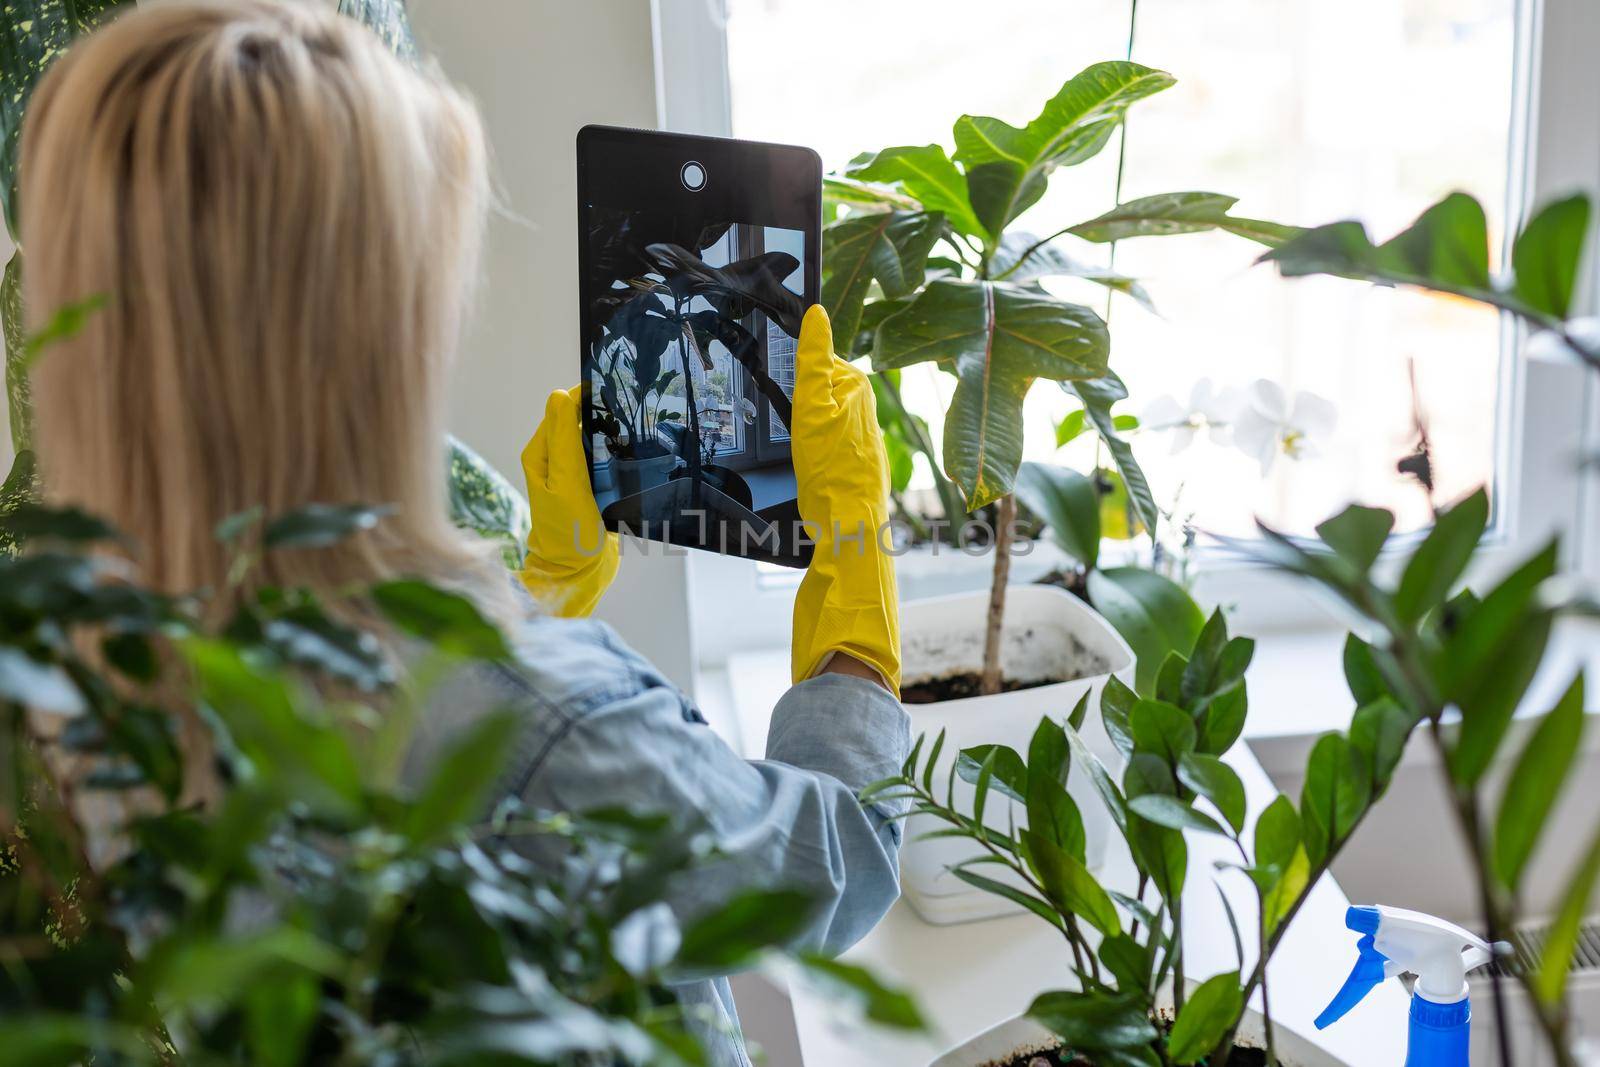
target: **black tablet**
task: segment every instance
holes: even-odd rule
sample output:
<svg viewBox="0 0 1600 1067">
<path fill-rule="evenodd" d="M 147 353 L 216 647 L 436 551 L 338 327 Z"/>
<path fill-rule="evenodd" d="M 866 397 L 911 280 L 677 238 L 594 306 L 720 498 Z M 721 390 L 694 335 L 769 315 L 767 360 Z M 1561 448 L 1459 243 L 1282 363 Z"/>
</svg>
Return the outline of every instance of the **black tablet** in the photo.
<svg viewBox="0 0 1600 1067">
<path fill-rule="evenodd" d="M 820 291 L 821 160 L 807 148 L 587 125 L 577 136 L 577 158 L 584 439 L 593 489 L 607 528 L 625 535 L 797 566 L 805 566 L 811 550 L 800 526 L 789 434 L 799 322 Z"/>
</svg>

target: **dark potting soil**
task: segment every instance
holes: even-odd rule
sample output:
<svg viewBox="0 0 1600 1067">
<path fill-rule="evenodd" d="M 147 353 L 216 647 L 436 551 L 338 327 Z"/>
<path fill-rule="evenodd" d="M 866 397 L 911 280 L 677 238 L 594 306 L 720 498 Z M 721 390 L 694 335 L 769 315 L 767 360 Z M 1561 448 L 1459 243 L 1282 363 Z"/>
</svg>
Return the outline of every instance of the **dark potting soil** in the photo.
<svg viewBox="0 0 1600 1067">
<path fill-rule="evenodd" d="M 981 675 L 975 671 L 957 674 L 916 682 L 904 687 L 901 696 L 902 704 L 929 704 L 978 696 L 981 690 Z M 1002 679 L 1002 691 L 1009 692 L 1051 685 L 1071 679 L 1059 678 L 1041 678 L 1028 680 Z"/>
</svg>

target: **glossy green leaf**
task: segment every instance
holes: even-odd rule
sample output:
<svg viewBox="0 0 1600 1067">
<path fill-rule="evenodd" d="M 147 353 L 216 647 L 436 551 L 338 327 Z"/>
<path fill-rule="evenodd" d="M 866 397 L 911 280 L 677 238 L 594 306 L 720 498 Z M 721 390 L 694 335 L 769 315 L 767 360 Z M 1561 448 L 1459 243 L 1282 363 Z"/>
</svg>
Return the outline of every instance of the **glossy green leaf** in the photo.
<svg viewBox="0 0 1600 1067">
<path fill-rule="evenodd" d="M 1177 779 L 1170 764 L 1161 756 L 1145 751 L 1132 753 L 1123 774 L 1123 790 L 1129 800 L 1142 795 L 1161 795 L 1176 796 L 1178 792 Z"/>
<path fill-rule="evenodd" d="M 1127 812 L 1125 798 L 1104 765 L 1083 740 L 1076 730 L 1068 729 L 1066 733 L 1074 764 L 1087 778 L 1100 796 L 1116 825 L 1125 831 L 1127 826 Z"/>
<path fill-rule="evenodd" d="M 1114 937 L 1104 938 L 1099 946 L 1097 954 L 1101 961 L 1117 980 L 1117 988 L 1124 992 L 1146 990 L 1149 984 L 1153 963 L 1150 951 L 1143 945 L 1125 933 L 1120 933 Z"/>
<path fill-rule="evenodd" d="M 1393 527 L 1394 514 L 1385 509 L 1353 505 L 1315 527 L 1323 542 L 1359 570 L 1365 572 L 1371 567 L 1381 552 Z"/>
<path fill-rule="evenodd" d="M 1432 529 L 1407 562 L 1394 597 L 1394 607 L 1403 622 L 1414 623 L 1445 599 L 1464 571 L 1486 528 L 1489 512 L 1488 495 L 1480 488 L 1439 515 Z"/>
<path fill-rule="evenodd" d="M 1554 707 L 1537 725 L 1520 753 L 1501 798 L 1494 832 L 1492 858 L 1495 872 L 1504 885 L 1515 892 L 1579 752 L 1585 716 L 1583 675 L 1579 672 Z"/>
<path fill-rule="evenodd" d="M 1243 679 L 1235 682 L 1208 700 L 1199 720 L 1199 734 L 1196 748 L 1202 753 L 1219 756 L 1227 752 L 1242 734 L 1248 711 L 1248 692 Z"/>
<path fill-rule="evenodd" d="M 1070 772 L 1070 755 L 1063 725 L 1048 715 L 1040 720 L 1030 741 L 1027 764 L 1030 778 L 1038 776 L 1065 786 Z"/>
<path fill-rule="evenodd" d="M 1130 811 L 1157 825 L 1174 830 L 1194 830 L 1228 836 L 1227 832 L 1214 819 L 1178 798 L 1161 794 L 1152 793 L 1133 797 L 1128 802 Z"/>
<path fill-rule="evenodd" d="M 1133 753 L 1134 745 L 1129 718 L 1133 708 L 1139 698 L 1135 692 L 1114 675 L 1108 677 L 1100 696 L 1100 704 L 1102 723 L 1114 745 L 1125 758 Z"/>
<path fill-rule="evenodd" d="M 1077 804 L 1056 778 L 1043 773 L 1032 773 L 1028 779 L 1027 808 L 1029 829 L 1046 838 L 1082 864 L 1086 858 L 1086 836 L 1083 818 Z"/>
<path fill-rule="evenodd" d="M 889 147 L 852 162 L 846 169 L 846 176 L 862 181 L 895 184 L 928 211 L 941 213 L 957 232 L 974 236 L 982 235 L 983 231 L 969 201 L 965 178 L 940 145 Z"/>
<path fill-rule="evenodd" d="M 1366 809 L 1371 794 L 1371 778 L 1367 766 L 1342 735 L 1328 734 L 1318 740 L 1308 760 L 1300 807 L 1303 839 L 1309 862 L 1314 867 L 1320 866 L 1335 847 L 1344 840 Z"/>
<path fill-rule="evenodd" d="M 1081 917 L 1106 936 L 1114 936 L 1120 929 L 1120 919 L 1114 903 L 1080 860 L 1039 832 L 1032 829 L 1021 829 L 1020 836 L 1029 864 L 1053 903 L 1059 907 Z"/>
<path fill-rule="evenodd" d="M 1159 521 L 1159 512 L 1147 479 L 1134 455 L 1131 445 L 1119 435 L 1124 416 L 1113 416 L 1111 409 L 1115 403 L 1127 397 L 1126 387 L 1113 372 L 1101 378 L 1063 383 L 1063 388 L 1078 398 L 1086 415 L 1116 466 L 1139 521 L 1153 536 Z"/>
<path fill-rule="evenodd" d="M 1283 276 L 1327 274 L 1379 283 L 1414 286 L 1477 300 L 1544 322 L 1550 317 L 1513 292 L 1496 289 L 1488 273 L 1488 232 L 1484 211 L 1478 202 L 1464 193 L 1453 193 L 1426 209 L 1413 224 L 1383 244 L 1374 246 L 1360 222 L 1340 222 L 1307 230 L 1264 255 L 1262 260 L 1275 262 Z"/>
<path fill-rule="evenodd" d="M 372 589 L 373 600 L 388 620 L 405 632 L 428 641 L 441 649 L 472 658 L 499 659 L 509 657 L 510 651 L 500 630 L 489 622 L 468 598 L 419 580 L 401 579 L 381 583 Z"/>
<path fill-rule="evenodd" d="M 1182 754 L 1194 750 L 1198 738 L 1194 721 L 1183 709 L 1162 701 L 1142 699 L 1135 704 L 1130 715 L 1130 726 L 1136 749 L 1159 756 L 1170 766 L 1176 766 Z"/>
<path fill-rule="evenodd" d="M 1390 696 L 1389 688 L 1375 659 L 1372 647 L 1354 634 L 1347 634 L 1342 657 L 1344 675 L 1351 694 L 1359 705 L 1365 705 Z"/>
<path fill-rule="evenodd" d="M 1015 492 L 1020 502 L 1031 512 L 1046 522 L 1048 535 L 1068 555 L 1090 569 L 1097 565 L 1100 542 L 1100 523 L 1099 498 L 1093 480 L 1069 468 L 1025 461 L 1020 467 L 1015 484 Z"/>
<path fill-rule="evenodd" d="M 1068 232 L 1085 240 L 1102 243 L 1143 236 L 1168 236 L 1221 230 L 1270 246 L 1278 245 L 1299 233 L 1296 228 L 1264 221 L 1233 216 L 1228 213 L 1237 202 L 1237 198 L 1209 192 L 1179 192 L 1152 195 L 1127 202 L 1096 218 L 1069 228 Z"/>
<path fill-rule="evenodd" d="M 926 260 L 943 227 L 943 216 L 927 212 L 891 211 L 851 214 L 824 231 L 822 303 L 828 311 L 836 335 L 845 338 L 854 337 L 860 328 L 864 303 L 876 282 L 884 297 L 892 299 L 910 296 L 924 281 Z"/>
<path fill-rule="evenodd" d="M 956 878 L 983 891 L 1015 903 L 1043 919 L 1059 930 L 1062 926 L 1062 921 L 1057 911 L 1051 904 L 1012 886 L 984 876 L 964 867 L 954 867 L 949 872 Z"/>
<path fill-rule="evenodd" d="M 992 240 L 1040 196 L 1047 174 L 1055 167 L 1080 163 L 1101 151 L 1131 104 L 1174 84 L 1170 75 L 1128 62 L 1096 63 L 1066 82 L 1035 119 L 1020 129 L 993 117 L 964 115 L 954 124 L 955 159 L 966 168 L 969 199 L 980 222 Z"/>
<path fill-rule="evenodd" d="M 514 748 L 513 742 L 524 725 L 523 717 L 515 712 L 505 711 L 486 715 L 462 730 L 459 737 L 452 740 L 439 758 L 411 808 L 405 823 L 405 832 L 410 839 L 419 843 L 431 843 L 487 817 L 491 792 L 501 779 L 501 772 Z"/>
<path fill-rule="evenodd" d="M 933 360 L 950 367 L 959 380 L 946 417 L 943 459 L 946 474 L 960 487 L 970 511 L 1010 493 L 1022 458 L 1023 399 L 1035 379 L 1071 380 L 1104 375 L 1109 342 L 1104 322 L 1090 309 L 1058 300 L 1043 293 L 992 283 L 939 279 L 931 282 L 907 309 L 887 319 L 879 328 L 874 357 L 875 369 L 896 368 Z"/>
<path fill-rule="evenodd" d="M 1091 603 L 1117 629 L 1136 654 L 1136 689 L 1141 693 L 1153 692 L 1157 673 L 1167 654 L 1175 651 L 1183 655 L 1190 652 L 1204 624 L 1202 612 L 1183 588 L 1170 580 L 1142 568 L 1120 567 L 1094 571 L 1089 575 L 1088 588 Z"/>
<path fill-rule="evenodd" d="M 1467 785 L 1477 782 L 1487 770 L 1514 715 L 1543 660 L 1552 622 L 1549 610 L 1536 599 L 1541 584 L 1555 574 L 1558 563 L 1557 546 L 1552 542 L 1508 575 L 1456 627 L 1444 649 L 1445 695 L 1461 709 L 1459 733 L 1450 753 L 1450 769 L 1457 782 Z"/>
<path fill-rule="evenodd" d="M 1188 667 L 1188 659 L 1175 650 L 1167 653 L 1158 671 L 1154 691 L 1154 699 L 1181 707 L 1182 697 L 1182 681 Z"/>
<path fill-rule="evenodd" d="M 960 751 L 957 760 L 957 773 L 963 781 L 973 784 L 977 782 L 980 769 L 986 762 L 991 763 L 993 774 L 992 787 L 1015 801 L 1024 802 L 1026 798 L 1029 770 L 1022 758 L 1016 751 L 1008 746 L 982 745 Z"/>
<path fill-rule="evenodd" d="M 1030 1004 L 1026 1015 L 1060 1037 L 1068 1047 L 1093 1051 L 1109 1049 L 1135 1049 L 1155 1042 L 1157 1035 L 1145 998 L 1134 991 L 1111 993 L 1063 992 L 1040 993 Z"/>
<path fill-rule="evenodd" d="M 1301 823 L 1292 801 L 1286 796 L 1280 794 L 1260 813 L 1254 831 L 1254 861 L 1258 868 L 1275 869 L 1280 877 L 1288 868 L 1301 841 Z"/>
<path fill-rule="evenodd" d="M 1570 313 L 1590 217 L 1590 204 L 1587 196 L 1580 193 L 1544 205 L 1525 226 L 1514 242 L 1512 260 L 1515 278 L 1514 292 L 1521 301 L 1558 319 L 1566 319 Z"/>
<path fill-rule="evenodd" d="M 748 962 L 761 951 L 785 945 L 801 935 L 811 923 L 815 910 L 814 902 L 809 894 L 789 889 L 757 889 L 740 892 L 724 906 L 685 926 L 676 962 L 679 967 L 695 971 L 713 971 L 723 974 Z"/>
<path fill-rule="evenodd" d="M 1169 906 L 1181 897 L 1186 878 L 1188 855 L 1183 833 L 1138 817 L 1130 817 L 1127 839 L 1138 869 L 1150 876 L 1151 882 Z"/>
<path fill-rule="evenodd" d="M 1173 1063 L 1182 1065 L 1195 1064 L 1215 1046 L 1235 1023 L 1243 1011 L 1243 993 L 1238 972 L 1229 972 L 1212 977 L 1200 985 L 1186 1000 L 1174 1023 L 1168 1039 L 1168 1051 Z"/>
<path fill-rule="evenodd" d="M 1536 994 L 1548 1005 L 1559 1003 L 1563 997 L 1571 974 L 1571 962 L 1596 884 L 1600 877 L 1600 830 L 1597 830 L 1570 876 L 1557 913 L 1546 933 L 1541 948 L 1542 961 L 1532 983 Z"/>
<path fill-rule="evenodd" d="M 1366 764 L 1375 794 L 1381 793 L 1387 786 L 1403 754 L 1406 743 L 1417 720 L 1414 716 L 1389 697 L 1383 696 L 1358 708 L 1353 716 L 1349 733 L 1349 742 L 1359 758 Z"/>
<path fill-rule="evenodd" d="M 1237 835 L 1242 831 L 1246 813 L 1246 799 L 1244 787 L 1237 773 L 1228 765 L 1214 756 L 1191 752 L 1181 756 L 1177 770 L 1178 779 L 1186 786 L 1212 802 Z"/>
</svg>

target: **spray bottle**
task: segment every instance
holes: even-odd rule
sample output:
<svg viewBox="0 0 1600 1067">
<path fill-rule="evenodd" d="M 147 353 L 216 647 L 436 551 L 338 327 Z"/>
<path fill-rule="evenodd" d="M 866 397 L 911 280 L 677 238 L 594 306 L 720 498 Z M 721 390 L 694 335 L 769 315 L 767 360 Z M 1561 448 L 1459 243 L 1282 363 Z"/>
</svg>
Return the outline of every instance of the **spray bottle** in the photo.
<svg viewBox="0 0 1600 1067">
<path fill-rule="evenodd" d="M 1356 966 L 1326 1010 L 1314 1022 L 1318 1029 L 1326 1028 L 1353 1008 L 1374 986 L 1385 979 L 1409 973 L 1416 976 L 1410 1008 L 1408 1052 L 1404 1067 L 1469 1067 L 1470 1004 L 1466 973 L 1511 950 L 1503 943 L 1492 946 L 1474 934 L 1444 920 L 1426 914 L 1386 906 L 1366 907 L 1352 906 L 1347 911 L 1346 926 L 1360 936 Z"/>
</svg>

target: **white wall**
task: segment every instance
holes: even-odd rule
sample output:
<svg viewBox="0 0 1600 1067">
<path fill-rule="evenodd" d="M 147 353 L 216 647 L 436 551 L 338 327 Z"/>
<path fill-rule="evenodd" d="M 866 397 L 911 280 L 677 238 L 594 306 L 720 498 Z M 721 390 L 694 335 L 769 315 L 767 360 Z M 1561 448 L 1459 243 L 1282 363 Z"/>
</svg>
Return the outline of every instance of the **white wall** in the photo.
<svg viewBox="0 0 1600 1067">
<path fill-rule="evenodd" d="M 485 259 L 485 282 L 453 383 L 450 423 L 454 432 L 520 485 L 520 450 L 538 423 L 548 392 L 578 381 L 579 340 L 574 136 L 586 122 L 652 128 L 657 125 L 658 101 L 651 0 L 410 0 L 411 19 L 420 44 L 449 77 L 475 96 L 486 122 L 500 207 L 491 221 Z M 694 655 L 688 612 L 686 560 L 633 553 L 624 558 L 621 575 L 597 612 L 684 689 L 692 691 Z"/>
</svg>

